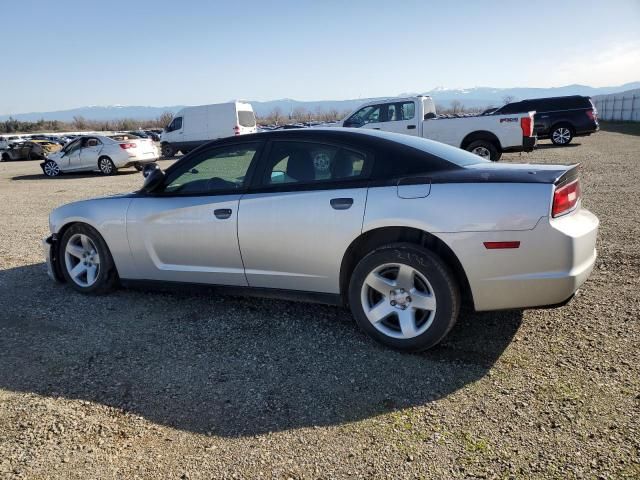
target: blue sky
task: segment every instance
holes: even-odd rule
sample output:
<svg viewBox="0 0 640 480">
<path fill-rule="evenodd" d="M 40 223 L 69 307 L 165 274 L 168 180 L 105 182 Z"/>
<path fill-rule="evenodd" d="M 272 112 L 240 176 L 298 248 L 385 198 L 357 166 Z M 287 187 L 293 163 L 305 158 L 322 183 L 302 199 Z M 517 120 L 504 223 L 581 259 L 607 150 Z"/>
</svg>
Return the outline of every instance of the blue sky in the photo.
<svg viewBox="0 0 640 480">
<path fill-rule="evenodd" d="M 513 86 L 556 86 L 578 83 L 595 86 L 616 85 L 640 80 L 640 0 L 598 1 L 419 1 L 335 0 L 309 1 L 232 0 L 218 1 L 127 1 L 21 0 L 2 5 L 2 65 L 0 69 L 0 114 L 55 110 L 90 105 L 166 105 L 212 103 L 237 98 L 267 100 L 287 97 L 303 100 L 341 99 L 391 95 L 428 90 L 434 87 Z"/>
</svg>

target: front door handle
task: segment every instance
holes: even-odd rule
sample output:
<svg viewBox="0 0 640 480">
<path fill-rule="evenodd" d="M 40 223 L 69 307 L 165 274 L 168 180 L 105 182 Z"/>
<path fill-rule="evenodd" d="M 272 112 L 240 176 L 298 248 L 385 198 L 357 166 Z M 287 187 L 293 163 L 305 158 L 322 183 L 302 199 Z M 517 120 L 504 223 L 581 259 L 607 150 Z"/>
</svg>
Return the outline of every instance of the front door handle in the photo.
<svg viewBox="0 0 640 480">
<path fill-rule="evenodd" d="M 331 207 L 337 210 L 344 210 L 348 209 L 352 206 L 353 202 L 353 198 L 335 198 L 330 200 Z"/>
<path fill-rule="evenodd" d="M 381 129 L 378 127 L 372 127 L 372 129 L 379 130 Z"/>
<path fill-rule="evenodd" d="M 231 215 L 233 210 L 229 209 L 217 209 L 215 210 L 214 211 L 214 215 L 219 219 L 228 219 Z"/>
<path fill-rule="evenodd" d="M 415 129 L 416 127 L 416 125 L 409 125 L 408 124 L 407 129 Z"/>
</svg>

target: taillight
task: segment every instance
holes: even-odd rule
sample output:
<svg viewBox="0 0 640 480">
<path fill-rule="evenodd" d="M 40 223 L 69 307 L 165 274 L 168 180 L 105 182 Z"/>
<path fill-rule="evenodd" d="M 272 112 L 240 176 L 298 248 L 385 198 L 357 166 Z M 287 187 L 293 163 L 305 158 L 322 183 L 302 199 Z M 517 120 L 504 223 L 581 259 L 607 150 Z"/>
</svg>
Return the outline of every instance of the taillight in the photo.
<svg viewBox="0 0 640 480">
<path fill-rule="evenodd" d="M 236 125 L 233 129 L 234 131 L 234 135 L 239 135 L 240 133 L 240 126 Z"/>
<path fill-rule="evenodd" d="M 597 120 L 597 115 L 595 111 L 591 109 L 589 110 L 587 110 L 586 113 L 590 120 L 595 121 Z"/>
<path fill-rule="evenodd" d="M 552 217 L 557 217 L 565 214 L 571 211 L 576 207 L 581 195 L 579 180 L 575 180 L 575 181 L 556 189 L 553 196 Z"/>
<path fill-rule="evenodd" d="M 125 149 L 135 148 L 136 146 L 136 144 L 134 143 L 120 143 L 120 148 Z"/>
<path fill-rule="evenodd" d="M 521 127 L 523 134 L 524 137 L 529 137 L 533 135 L 533 124 L 531 116 L 526 116 L 528 117 L 522 117 L 521 120 Z"/>
</svg>

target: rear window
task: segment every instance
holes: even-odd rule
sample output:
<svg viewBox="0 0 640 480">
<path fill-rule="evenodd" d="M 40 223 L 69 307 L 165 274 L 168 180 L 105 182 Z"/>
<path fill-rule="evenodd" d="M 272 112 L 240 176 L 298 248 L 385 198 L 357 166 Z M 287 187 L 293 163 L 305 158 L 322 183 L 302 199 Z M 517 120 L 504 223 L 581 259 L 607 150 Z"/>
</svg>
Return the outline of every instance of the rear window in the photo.
<svg viewBox="0 0 640 480">
<path fill-rule="evenodd" d="M 238 119 L 240 126 L 245 127 L 255 127 L 256 123 L 255 116 L 253 111 L 238 111 Z"/>
<path fill-rule="evenodd" d="M 119 141 L 131 140 L 140 139 L 141 137 L 131 134 L 120 134 L 116 135 L 113 135 L 108 137 L 114 140 Z"/>
</svg>

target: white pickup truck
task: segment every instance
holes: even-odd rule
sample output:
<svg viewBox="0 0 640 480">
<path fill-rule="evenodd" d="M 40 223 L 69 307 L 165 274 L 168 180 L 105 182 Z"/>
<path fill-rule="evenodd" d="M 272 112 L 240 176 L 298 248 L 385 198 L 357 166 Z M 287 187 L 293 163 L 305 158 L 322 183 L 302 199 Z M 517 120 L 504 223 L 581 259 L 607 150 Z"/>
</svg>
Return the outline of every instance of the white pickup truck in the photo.
<svg viewBox="0 0 640 480">
<path fill-rule="evenodd" d="M 437 115 L 433 100 L 429 95 L 373 101 L 363 104 L 345 118 L 341 123 L 343 127 L 366 128 L 419 136 L 461 148 L 494 161 L 499 160 L 503 152 L 531 152 L 536 145 L 536 137 L 533 132 L 533 112 L 504 115 L 486 115 L 450 117 Z"/>
</svg>

